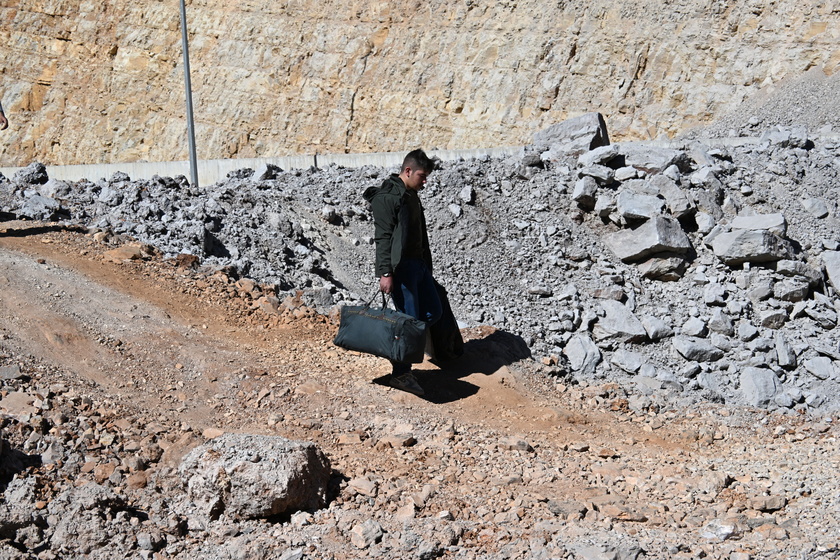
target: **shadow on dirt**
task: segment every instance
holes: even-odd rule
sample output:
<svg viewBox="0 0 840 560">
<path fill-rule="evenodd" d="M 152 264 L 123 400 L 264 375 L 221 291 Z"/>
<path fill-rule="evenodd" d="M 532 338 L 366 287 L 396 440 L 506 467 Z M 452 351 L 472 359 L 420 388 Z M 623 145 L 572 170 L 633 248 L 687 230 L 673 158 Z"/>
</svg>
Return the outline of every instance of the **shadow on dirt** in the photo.
<svg viewBox="0 0 840 560">
<path fill-rule="evenodd" d="M 37 225 L 22 225 L 18 222 L 12 227 L 0 230 L 0 237 L 21 237 L 41 235 L 46 233 L 64 231 L 72 231 L 84 233 L 88 230 L 80 226 L 69 225 L 45 225 L 41 224 Z M 9 226 L 9 224 L 4 225 Z"/>
<path fill-rule="evenodd" d="M 489 376 L 501 368 L 532 356 L 530 350 L 522 337 L 500 330 L 496 330 L 483 337 L 469 340 L 464 343 L 464 354 L 455 360 L 440 363 L 431 360 L 439 369 L 415 369 L 413 373 L 425 391 L 423 399 L 436 404 L 444 404 L 469 397 L 479 392 L 479 387 L 461 379 L 479 372 Z M 375 383 L 388 385 L 388 375 L 374 380 Z"/>
</svg>

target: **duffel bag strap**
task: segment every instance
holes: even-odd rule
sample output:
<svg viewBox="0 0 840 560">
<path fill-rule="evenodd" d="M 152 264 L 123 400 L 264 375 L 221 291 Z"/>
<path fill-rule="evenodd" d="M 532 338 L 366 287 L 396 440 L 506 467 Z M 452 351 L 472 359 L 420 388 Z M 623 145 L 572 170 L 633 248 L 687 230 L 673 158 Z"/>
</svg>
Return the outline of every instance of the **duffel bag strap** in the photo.
<svg viewBox="0 0 840 560">
<path fill-rule="evenodd" d="M 377 287 L 372 297 L 365 303 L 365 307 L 371 307 L 374 301 L 377 297 L 377 295 L 381 295 L 382 303 L 382 309 L 387 308 L 388 306 L 385 293 L 380 291 Z M 393 301 L 390 294 L 387 294 L 387 297 Z"/>
</svg>

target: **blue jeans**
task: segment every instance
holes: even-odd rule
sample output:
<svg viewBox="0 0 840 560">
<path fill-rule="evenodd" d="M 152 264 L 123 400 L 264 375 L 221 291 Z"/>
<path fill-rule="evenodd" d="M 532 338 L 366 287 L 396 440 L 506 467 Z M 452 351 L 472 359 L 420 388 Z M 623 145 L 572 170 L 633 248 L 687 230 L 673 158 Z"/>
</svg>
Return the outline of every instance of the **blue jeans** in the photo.
<svg viewBox="0 0 840 560">
<path fill-rule="evenodd" d="M 423 260 L 412 258 L 403 260 L 394 272 L 394 289 L 392 293 L 392 298 L 397 309 L 430 325 L 439 320 L 442 315 L 442 307 L 434 280 L 431 273 Z M 410 364 L 391 361 L 395 374 L 406 373 L 412 368 Z"/>
</svg>

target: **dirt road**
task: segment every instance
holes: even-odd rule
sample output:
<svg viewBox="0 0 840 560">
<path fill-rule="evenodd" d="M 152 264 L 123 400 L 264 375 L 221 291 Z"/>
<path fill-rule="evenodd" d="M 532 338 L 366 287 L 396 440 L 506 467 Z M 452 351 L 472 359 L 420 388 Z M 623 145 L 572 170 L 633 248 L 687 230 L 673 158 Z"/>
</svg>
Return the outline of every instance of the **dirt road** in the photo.
<svg viewBox="0 0 840 560">
<path fill-rule="evenodd" d="M 774 557 L 837 557 L 840 520 L 813 514 L 838 505 L 836 470 L 840 466 L 834 422 L 703 404 L 686 411 L 654 406 L 614 385 L 578 386 L 540 374 L 527 358 L 527 348 L 517 338 L 488 327 L 468 330 L 465 357 L 443 369 L 425 362 L 417 375 L 428 394 L 422 399 L 379 384 L 389 368 L 384 360 L 346 352 L 330 344 L 336 325 L 290 300 L 278 313 L 266 313 L 225 271 L 205 271 L 154 254 L 153 248 L 126 248 L 122 242 L 103 243 L 82 232 L 29 223 L 0 223 L 0 365 L 17 364 L 40 379 L 71 384 L 95 402 L 111 403 L 133 420 L 156 425 L 156 433 L 169 441 L 163 461 L 174 467 L 186 451 L 214 433 L 225 431 L 274 434 L 317 442 L 346 480 L 342 492 L 316 524 L 339 524 L 336 508 L 356 514 L 397 510 L 398 500 L 384 492 L 364 502 L 347 482 L 363 477 L 380 482 L 399 480 L 413 488 L 435 487 L 434 496 L 415 506 L 417 518 L 449 515 L 470 526 L 457 543 L 440 551 L 453 557 L 500 557 L 506 546 L 593 559 L 581 550 L 598 541 L 629 559 L 636 548 L 651 557 L 769 558 Z M 321 545 L 336 559 L 363 554 L 344 548 L 341 529 Z"/>
</svg>

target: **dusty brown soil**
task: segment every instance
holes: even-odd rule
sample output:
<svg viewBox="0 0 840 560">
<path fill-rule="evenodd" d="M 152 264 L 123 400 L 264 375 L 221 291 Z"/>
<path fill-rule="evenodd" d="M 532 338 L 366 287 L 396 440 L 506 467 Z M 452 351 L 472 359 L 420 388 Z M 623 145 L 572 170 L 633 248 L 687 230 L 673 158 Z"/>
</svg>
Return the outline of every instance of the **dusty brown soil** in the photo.
<svg viewBox="0 0 840 560">
<path fill-rule="evenodd" d="M 59 366 L 95 384 L 118 401 L 131 402 L 147 410 L 173 410 L 198 428 L 223 426 L 227 429 L 253 430 L 265 425 L 265 418 L 254 417 L 253 410 L 226 409 L 220 415 L 206 405 L 226 379 L 241 378 L 251 392 L 267 388 L 313 394 L 330 415 L 338 415 L 343 392 L 380 409 L 403 406 L 464 424 L 502 429 L 512 434 L 562 429 L 558 435 L 564 440 L 587 424 L 603 425 L 609 416 L 564 412 L 560 396 L 535 392 L 506 366 L 516 354 L 506 347 L 517 343 L 511 338 L 488 327 L 465 331 L 468 355 L 444 372 L 429 362 L 419 365 L 418 377 L 427 390 L 425 398 L 415 398 L 376 383 L 390 370 L 386 361 L 341 350 L 331 344 L 336 327 L 333 321 L 310 312 L 283 320 L 250 310 L 242 300 L 221 292 L 204 277 L 161 259 L 115 261 L 108 248 L 79 233 L 9 222 L 0 231 L 0 248 L 10 260 L 2 274 L 4 316 L 10 321 L 5 329 L 26 352 L 39 359 Z M 287 412 L 283 408 L 259 407 L 265 414 Z M 298 438 L 308 434 L 283 434 Z M 586 429 L 588 439 L 596 434 Z"/>
<path fill-rule="evenodd" d="M 0 337 L 7 357 L 46 371 L 56 371 L 123 416 L 147 419 L 168 442 L 164 459 L 174 466 L 185 452 L 219 431 L 267 433 L 316 442 L 347 479 L 371 474 L 439 485 L 440 489 L 422 515 L 448 510 L 458 519 L 481 519 L 480 504 L 493 502 L 492 512 L 516 510 L 522 535 L 548 514 L 542 503 L 575 501 L 590 506 L 585 518 L 566 517 L 570 526 L 637 536 L 655 557 L 708 555 L 721 558 L 739 550 L 762 556 L 809 543 L 830 555 L 837 550 L 836 521 L 814 533 L 810 530 L 819 523 L 800 513 L 836 499 L 837 427 L 818 419 L 704 405 L 688 410 L 629 411 L 625 391 L 614 385 L 571 386 L 534 372 L 513 337 L 490 328 L 465 329 L 466 353 L 458 362 L 442 369 L 431 363 L 420 364 L 418 378 L 428 393 L 423 399 L 384 386 L 380 379 L 389 371 L 385 360 L 346 352 L 331 345 L 336 323 L 291 301 L 277 313 L 267 313 L 222 271 L 211 273 L 189 267 L 189 262 L 164 259 L 148 247 L 143 258 L 127 259 L 122 243 L 103 244 L 83 232 L 32 223 L 0 222 Z M 527 452 L 491 453 L 489 459 L 464 453 L 459 476 L 449 476 L 434 453 L 391 449 L 387 435 L 425 432 L 452 436 L 455 453 L 475 442 L 513 448 L 518 437 L 535 448 Z M 710 520 L 738 517 L 742 538 L 720 542 L 701 538 L 701 530 Z M 785 496 L 788 508 L 770 513 L 753 500 L 774 493 Z M 481 495 L 491 479 L 525 472 L 524 480 L 493 485 L 502 489 Z M 732 479 L 721 488 L 707 489 L 710 472 L 723 471 Z M 529 476 L 536 463 L 552 465 L 554 476 Z M 475 547 L 492 547 L 495 539 L 476 540 Z M 807 480 L 807 493 L 795 480 Z"/>
</svg>

